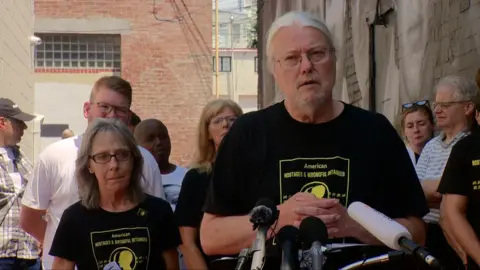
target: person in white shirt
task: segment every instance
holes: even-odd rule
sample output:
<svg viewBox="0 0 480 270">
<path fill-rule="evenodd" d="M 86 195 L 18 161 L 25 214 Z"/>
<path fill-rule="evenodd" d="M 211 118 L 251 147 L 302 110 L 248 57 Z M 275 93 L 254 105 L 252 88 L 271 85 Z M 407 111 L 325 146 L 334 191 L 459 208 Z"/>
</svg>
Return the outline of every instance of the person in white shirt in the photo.
<svg viewBox="0 0 480 270">
<path fill-rule="evenodd" d="M 74 174 L 77 155 L 83 136 L 80 135 L 55 142 L 47 147 L 40 155 L 35 167 L 32 180 L 29 182 L 23 198 L 20 219 L 20 223 L 23 229 L 43 244 L 43 255 L 42 263 L 44 269 L 52 269 L 53 258 L 48 255 L 60 219 L 65 209 L 79 200 L 77 183 Z M 128 125 L 131 115 L 132 89 L 130 83 L 117 76 L 108 76 L 101 78 L 94 84 L 89 101 L 84 103 L 83 112 L 89 124 L 96 118 L 116 118 Z M 146 193 L 161 198 L 165 198 L 160 171 L 153 156 L 146 150 L 139 147 L 144 160 L 143 175 L 143 185 Z"/>
<path fill-rule="evenodd" d="M 162 181 L 166 196 L 167 201 L 171 204 L 173 210 L 175 210 L 176 203 L 177 203 L 183 179 L 187 171 L 186 168 L 176 165 L 170 162 L 171 148 L 171 142 L 168 130 L 165 124 L 159 120 L 155 119 L 147 119 L 140 122 L 135 129 L 135 138 L 138 144 L 150 151 L 156 160 L 162 175 Z"/>
</svg>

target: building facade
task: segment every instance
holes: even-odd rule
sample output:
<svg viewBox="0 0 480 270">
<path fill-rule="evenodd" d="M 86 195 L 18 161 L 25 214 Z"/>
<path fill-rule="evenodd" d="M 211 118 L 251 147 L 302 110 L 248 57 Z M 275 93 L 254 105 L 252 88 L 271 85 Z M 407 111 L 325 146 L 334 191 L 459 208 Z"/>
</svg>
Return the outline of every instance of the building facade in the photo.
<svg viewBox="0 0 480 270">
<path fill-rule="evenodd" d="M 8 98 L 18 104 L 23 111 L 33 114 L 35 102 L 34 91 L 34 83 L 33 64 L 32 57 L 35 44 L 32 40 L 34 19 L 34 8 L 33 1 L 27 0 L 1 0 L 0 6 L 0 97 L 4 98 Z M 20 146 L 30 160 L 34 161 L 36 152 L 39 148 L 39 124 L 42 120 L 40 115 L 35 122 L 28 123 L 28 128 L 25 132 Z"/>
<path fill-rule="evenodd" d="M 480 63 L 480 0 L 444 0 L 422 1 L 413 0 L 391 1 L 363 0 L 338 0 L 298 1 L 280 0 L 259 2 L 259 55 L 265 57 L 265 35 L 275 18 L 291 10 L 310 11 L 325 21 L 333 35 L 336 47 L 337 65 L 337 81 L 334 93 L 337 98 L 355 105 L 382 113 L 394 123 L 401 110 L 401 104 L 422 99 L 433 99 L 434 85 L 439 79 L 447 75 L 460 75 L 473 79 Z M 259 102 L 262 108 L 282 99 L 282 93 L 276 88 L 272 76 L 266 72 L 266 62 L 263 57 L 260 61 L 259 82 Z"/>
<path fill-rule="evenodd" d="M 236 101 L 242 108 L 245 112 L 252 111 L 257 109 L 257 91 L 258 87 L 257 52 L 256 48 L 252 48 L 252 44 L 256 35 L 253 27 L 256 22 L 256 5 L 250 4 L 244 1 L 232 1 L 228 2 L 219 2 L 219 9 L 218 50 L 219 58 L 218 63 L 220 67 L 218 73 L 216 72 L 216 54 L 215 23 L 212 28 L 212 69 L 213 75 L 212 94 L 225 98 L 229 98 Z M 215 11 L 213 9 L 212 21 L 215 22 Z M 217 75 L 218 74 L 218 88 L 217 85 Z"/>
<path fill-rule="evenodd" d="M 177 1 L 153 1 L 104 0 L 90 1 L 86 0 L 56 0 L 52 1 L 35 1 L 35 33 L 44 42 L 36 49 L 35 60 L 35 110 L 45 116 L 42 133 L 42 148 L 59 139 L 63 129 L 70 128 L 78 135 L 85 130 L 87 124 L 82 112 L 83 103 L 88 100 L 92 85 L 99 77 L 107 75 L 119 75 L 131 82 L 134 90 L 132 110 L 143 119 L 156 118 L 164 122 L 169 129 L 172 142 L 172 161 L 181 164 L 186 164 L 192 155 L 197 124 L 201 110 L 208 100 L 212 98 L 211 59 L 211 1 L 205 0 L 191 2 Z"/>
</svg>

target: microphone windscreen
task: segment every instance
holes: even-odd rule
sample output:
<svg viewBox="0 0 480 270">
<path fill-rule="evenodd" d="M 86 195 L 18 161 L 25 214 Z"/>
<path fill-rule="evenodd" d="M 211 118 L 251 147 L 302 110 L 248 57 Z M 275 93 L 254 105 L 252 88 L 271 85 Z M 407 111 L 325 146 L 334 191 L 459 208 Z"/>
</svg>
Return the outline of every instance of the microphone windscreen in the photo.
<svg viewBox="0 0 480 270">
<path fill-rule="evenodd" d="M 298 242 L 299 235 L 299 231 L 296 227 L 289 225 L 281 228 L 276 236 L 277 239 L 280 244 L 281 245 L 282 245 L 288 241 L 289 241 L 294 244 Z"/>
<path fill-rule="evenodd" d="M 277 206 L 276 205 L 271 199 L 266 198 L 262 198 L 258 200 L 255 206 L 255 207 L 260 206 L 264 206 L 272 210 L 272 212 L 275 212 L 277 210 Z"/>
<path fill-rule="evenodd" d="M 348 213 L 351 218 L 357 222 L 380 241 L 390 248 L 399 251 L 403 250 L 399 243 L 400 238 L 404 237 L 410 239 L 412 239 L 410 232 L 402 225 L 370 207 L 361 202 L 353 202 L 348 208 Z"/>
<path fill-rule="evenodd" d="M 316 217 L 308 217 L 303 219 L 301 223 L 299 228 L 300 234 L 300 238 L 305 246 L 306 248 L 310 248 L 313 242 L 317 241 L 322 244 L 325 244 L 328 239 L 328 233 L 327 228 L 324 222 L 320 219 Z"/>
</svg>

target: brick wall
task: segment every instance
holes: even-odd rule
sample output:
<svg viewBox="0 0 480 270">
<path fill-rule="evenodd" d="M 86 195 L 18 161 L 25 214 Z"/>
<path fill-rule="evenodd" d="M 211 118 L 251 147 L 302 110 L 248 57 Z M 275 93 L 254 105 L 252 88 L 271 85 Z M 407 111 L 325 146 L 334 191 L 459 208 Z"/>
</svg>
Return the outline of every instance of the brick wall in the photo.
<svg viewBox="0 0 480 270">
<path fill-rule="evenodd" d="M 434 5 L 433 24 L 430 41 L 439 45 L 438 53 L 436 59 L 434 73 L 434 80 L 437 81 L 442 77 L 451 74 L 459 74 L 473 79 L 476 71 L 480 66 L 480 53 L 477 48 L 475 42 L 476 35 L 480 35 L 480 0 L 458 0 L 454 1 L 444 0 L 435 0 Z M 475 17 L 479 19 L 475 21 L 470 19 Z M 477 15 L 470 14 L 470 12 L 477 12 Z"/>
<path fill-rule="evenodd" d="M 163 121 L 169 128 L 173 146 L 172 153 L 172 161 L 185 165 L 192 155 L 197 124 L 201 110 L 207 101 L 212 98 L 211 35 L 212 19 L 211 0 L 154 1 L 154 6 L 151 1 L 107 0 L 35 0 L 35 14 L 37 18 L 50 18 L 54 19 L 69 18 L 81 19 L 116 18 L 130 22 L 130 29 L 121 35 L 121 46 L 122 56 L 121 75 L 132 83 L 134 90 L 133 109 L 142 119 L 157 118 Z M 167 21 L 177 17 L 182 20 Z M 123 29 L 113 29 L 122 32 Z M 101 34 L 101 30 L 94 33 Z"/>
</svg>

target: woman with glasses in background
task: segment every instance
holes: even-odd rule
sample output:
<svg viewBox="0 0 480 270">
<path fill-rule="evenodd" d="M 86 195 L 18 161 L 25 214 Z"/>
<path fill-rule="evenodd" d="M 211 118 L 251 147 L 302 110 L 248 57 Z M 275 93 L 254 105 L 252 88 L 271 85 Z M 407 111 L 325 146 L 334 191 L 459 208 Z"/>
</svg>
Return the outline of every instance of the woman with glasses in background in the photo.
<svg viewBox="0 0 480 270">
<path fill-rule="evenodd" d="M 209 269 L 211 258 L 207 258 L 202 249 L 200 244 L 199 229 L 203 215 L 202 209 L 205 202 L 210 181 L 212 169 L 218 148 L 223 138 L 228 132 L 230 128 L 236 119 L 243 114 L 242 110 L 238 104 L 231 100 L 219 100 L 210 101 L 203 109 L 198 127 L 197 142 L 197 151 L 190 169 L 186 174 L 183 181 L 175 212 L 182 240 L 180 247 L 184 262 L 188 269 Z"/>
<path fill-rule="evenodd" d="M 144 193 L 141 183 L 142 179 L 143 158 L 131 132 L 126 125 L 116 119 L 102 119 L 98 118 L 91 124 L 84 135 L 76 162 L 76 175 L 80 200 L 65 210 L 62 216 L 51 247 L 50 255 L 54 256 L 52 269 L 73 270 L 76 266 L 78 270 L 103 269 L 116 270 L 125 269 L 179 269 L 177 247 L 180 242 L 179 232 L 174 220 L 173 213 L 169 203 L 162 199 Z"/>
<path fill-rule="evenodd" d="M 413 164 L 416 165 L 422 151 L 427 142 L 434 136 L 434 123 L 433 114 L 430 108 L 428 100 L 416 101 L 418 102 L 407 103 L 402 105 L 401 126 L 402 132 L 405 138 L 407 146 L 407 149 Z"/>
</svg>

